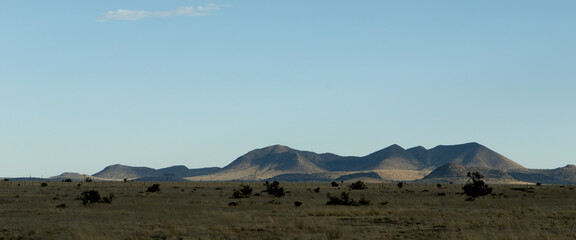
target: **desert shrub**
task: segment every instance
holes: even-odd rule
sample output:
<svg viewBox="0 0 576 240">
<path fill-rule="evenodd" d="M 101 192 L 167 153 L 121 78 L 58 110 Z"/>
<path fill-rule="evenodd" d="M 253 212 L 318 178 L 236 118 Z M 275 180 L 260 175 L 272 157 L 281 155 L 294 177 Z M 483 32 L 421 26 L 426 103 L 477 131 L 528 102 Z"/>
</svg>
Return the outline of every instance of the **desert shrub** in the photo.
<svg viewBox="0 0 576 240">
<path fill-rule="evenodd" d="M 67 207 L 65 203 L 64 203 L 57 205 L 56 208 L 66 208 Z"/>
<path fill-rule="evenodd" d="M 100 193 L 99 192 L 94 190 L 89 190 L 91 191 L 85 191 L 81 193 L 80 201 L 81 199 L 84 206 L 85 205 L 92 203 L 98 203 L 101 199 Z"/>
<path fill-rule="evenodd" d="M 397 182 L 397 186 L 400 190 L 403 186 L 405 184 L 403 182 L 399 182 L 398 184 Z"/>
<path fill-rule="evenodd" d="M 485 184 L 483 180 L 482 181 L 483 177 L 479 172 L 468 172 L 467 176 L 470 178 L 467 183 L 463 186 L 463 189 L 465 193 L 469 198 L 466 200 L 473 200 L 476 198 L 492 193 L 492 188 Z"/>
<path fill-rule="evenodd" d="M 248 198 L 252 192 L 253 190 L 250 186 L 246 185 L 241 185 L 242 188 L 239 190 L 234 190 L 233 194 L 233 198 Z"/>
<path fill-rule="evenodd" d="M 443 186 L 439 183 L 435 185 L 438 187 L 436 188 L 440 188 L 439 189 Z"/>
<path fill-rule="evenodd" d="M 237 198 L 235 199 L 240 198 L 246 197 L 246 196 L 242 194 L 239 190 L 237 190 L 233 191 L 232 199 L 233 198 Z"/>
<path fill-rule="evenodd" d="M 9 181 L 9 179 L 8 178 L 4 178 L 3 181 Z"/>
<path fill-rule="evenodd" d="M 116 196 L 112 193 L 110 193 L 108 197 L 103 197 L 102 202 L 110 204 L 115 197 Z"/>
<path fill-rule="evenodd" d="M 65 179 L 63 180 L 61 181 L 63 182 L 72 182 L 72 179 Z"/>
<path fill-rule="evenodd" d="M 542 183 L 538 182 L 537 184 L 536 182 L 536 186 L 542 186 Z"/>
<path fill-rule="evenodd" d="M 303 203 L 299 201 L 295 201 L 294 204 L 296 207 L 300 207 Z"/>
<path fill-rule="evenodd" d="M 370 205 L 370 200 L 367 199 L 363 196 L 362 195 L 359 201 L 358 200 L 358 205 Z"/>
<path fill-rule="evenodd" d="M 367 187 L 364 182 L 363 182 L 359 180 L 359 181 L 353 183 L 348 186 L 350 189 L 354 190 L 358 190 L 367 189 Z"/>
<path fill-rule="evenodd" d="M 228 205 L 231 206 L 238 206 L 239 204 L 239 202 L 229 202 Z"/>
<path fill-rule="evenodd" d="M 241 185 L 240 184 L 241 188 L 240 190 L 234 190 L 232 198 L 248 198 L 252 192 L 254 190 L 248 185 Z"/>
<path fill-rule="evenodd" d="M 47 187 L 48 185 L 48 183 L 44 182 L 42 182 L 40 186 L 43 187 Z"/>
<path fill-rule="evenodd" d="M 253 189 L 248 185 L 241 185 L 242 188 L 240 190 L 241 193 L 247 196 L 248 196 L 252 193 Z"/>
<path fill-rule="evenodd" d="M 160 191 L 159 184 L 153 184 L 152 186 L 148 187 L 146 192 L 156 192 Z"/>
<path fill-rule="evenodd" d="M 93 179 L 90 177 L 86 177 L 85 180 L 85 182 L 93 182 Z"/>
<path fill-rule="evenodd" d="M 278 181 L 274 181 L 274 182 L 270 184 L 267 180 L 266 185 L 266 190 L 263 191 L 266 192 L 270 195 L 274 195 L 276 197 L 281 197 L 285 195 L 285 193 L 284 188 L 279 186 L 279 182 Z"/>
<path fill-rule="evenodd" d="M 82 205 L 86 205 L 94 203 L 106 203 L 110 204 L 115 197 L 114 193 L 110 193 L 109 195 L 102 198 L 99 192 L 95 190 L 91 190 L 89 191 L 85 191 L 81 193 L 81 197 L 77 199 L 82 201 Z"/>
<path fill-rule="evenodd" d="M 341 205 L 352 206 L 369 205 L 371 201 L 367 200 L 363 195 L 360 200 L 361 201 L 356 201 L 349 196 L 349 192 L 342 192 L 340 196 L 339 197 L 330 195 L 331 194 L 326 194 L 329 199 L 326 204 L 329 205 Z"/>
<path fill-rule="evenodd" d="M 331 181 L 331 186 L 334 187 L 338 187 L 339 185 L 339 184 L 333 181 L 332 183 Z"/>
<path fill-rule="evenodd" d="M 320 187 L 318 187 L 314 189 L 314 192 L 319 193 L 320 191 Z"/>
<path fill-rule="evenodd" d="M 329 205 L 350 205 L 351 201 L 348 192 L 342 192 L 340 196 L 341 197 L 333 196 L 328 193 L 327 196 L 329 199 L 326 204 Z"/>
</svg>

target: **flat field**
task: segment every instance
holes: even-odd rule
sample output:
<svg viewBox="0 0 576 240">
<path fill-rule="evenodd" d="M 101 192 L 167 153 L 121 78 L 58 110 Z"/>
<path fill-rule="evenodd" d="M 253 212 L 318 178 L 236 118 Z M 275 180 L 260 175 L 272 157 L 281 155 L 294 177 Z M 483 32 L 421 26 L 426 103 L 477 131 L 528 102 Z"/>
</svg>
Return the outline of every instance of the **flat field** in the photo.
<svg viewBox="0 0 576 240">
<path fill-rule="evenodd" d="M 557 239 L 576 239 L 576 191 L 573 186 L 547 185 L 491 185 L 494 189 L 492 195 L 482 197 L 474 201 L 465 201 L 461 184 L 405 184 L 401 189 L 395 184 L 367 184 L 368 190 L 349 190 L 346 186 L 332 187 L 330 183 L 280 183 L 287 193 L 282 197 L 275 197 L 261 191 L 266 189 L 263 182 L 160 182 L 160 192 L 146 192 L 153 182 L 47 182 L 48 186 L 42 187 L 40 182 L 8 182 L 0 182 L 0 239 L 315 239 Z M 327 205 L 328 195 L 340 196 L 343 191 L 350 192 L 350 197 L 359 200 L 363 197 L 371 202 L 368 206 Z M 95 203 L 84 206 L 79 198 L 83 191 L 97 190 L 102 196 L 115 195 L 111 203 Z M 253 192 L 249 198 L 232 198 L 235 189 L 240 189 L 240 184 L 252 186 Z M 302 202 L 301 206 L 295 206 L 295 202 Z M 232 201 L 237 206 L 229 206 Z"/>
</svg>

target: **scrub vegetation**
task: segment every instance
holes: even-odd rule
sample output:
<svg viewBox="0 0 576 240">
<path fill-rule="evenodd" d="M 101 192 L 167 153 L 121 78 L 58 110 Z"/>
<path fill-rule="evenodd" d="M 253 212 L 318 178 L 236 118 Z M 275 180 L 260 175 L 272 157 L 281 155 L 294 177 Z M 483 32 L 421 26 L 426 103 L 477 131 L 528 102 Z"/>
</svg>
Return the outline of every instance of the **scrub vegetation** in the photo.
<svg viewBox="0 0 576 240">
<path fill-rule="evenodd" d="M 576 191 L 573 186 L 547 185 L 505 185 L 491 184 L 493 193 L 477 197 L 475 201 L 465 201 L 468 197 L 463 190 L 463 184 L 423 184 L 411 183 L 399 188 L 396 183 L 365 183 L 367 188 L 359 191 L 349 189 L 350 181 L 333 188 L 331 183 L 270 183 L 266 185 L 262 182 L 161 182 L 162 191 L 151 192 L 146 190 L 156 182 L 85 182 L 80 185 L 75 182 L 51 182 L 43 188 L 39 182 L 0 181 L 0 239 L 360 239 L 576 239 Z M 111 201 L 107 202 L 95 193 L 105 193 Z M 322 188 L 322 193 L 315 193 L 315 188 Z M 82 204 L 86 201 L 99 204 Z M 238 198 L 231 195 L 238 191 Z"/>
</svg>

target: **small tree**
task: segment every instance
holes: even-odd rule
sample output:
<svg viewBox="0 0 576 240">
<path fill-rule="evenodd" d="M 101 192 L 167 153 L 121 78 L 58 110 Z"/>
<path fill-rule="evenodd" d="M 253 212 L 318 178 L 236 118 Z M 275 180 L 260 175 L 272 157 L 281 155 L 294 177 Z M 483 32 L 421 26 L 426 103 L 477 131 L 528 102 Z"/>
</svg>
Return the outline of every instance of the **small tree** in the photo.
<svg viewBox="0 0 576 240">
<path fill-rule="evenodd" d="M 466 200 L 473 200 L 476 198 L 492 193 L 492 188 L 485 184 L 483 180 L 483 175 L 482 175 L 478 172 L 468 172 L 466 176 L 470 178 L 468 181 L 463 187 L 463 189 L 466 195 L 470 197 Z"/>
<path fill-rule="evenodd" d="M 263 191 L 266 192 L 270 195 L 273 195 L 277 197 L 281 197 L 285 195 L 285 192 L 283 187 L 279 187 L 279 183 L 278 181 L 274 181 L 274 182 L 270 184 L 267 180 L 266 185 L 266 187 L 267 189 Z"/>
</svg>

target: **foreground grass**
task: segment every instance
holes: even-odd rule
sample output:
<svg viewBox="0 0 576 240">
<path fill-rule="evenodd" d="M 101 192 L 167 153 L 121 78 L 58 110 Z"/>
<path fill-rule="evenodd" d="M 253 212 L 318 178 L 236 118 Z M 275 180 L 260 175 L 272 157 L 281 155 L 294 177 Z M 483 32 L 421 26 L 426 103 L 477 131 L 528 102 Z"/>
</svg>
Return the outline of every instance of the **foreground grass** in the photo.
<svg viewBox="0 0 576 240">
<path fill-rule="evenodd" d="M 439 188 L 434 184 L 405 184 L 401 190 L 394 184 L 367 184 L 368 189 L 350 191 L 350 196 L 357 200 L 363 196 L 372 202 L 367 206 L 342 206 L 326 205 L 327 193 L 337 196 L 343 191 L 349 191 L 346 187 L 331 187 L 329 183 L 280 183 L 288 193 L 284 197 L 276 198 L 260 192 L 265 189 L 262 182 L 208 182 L 200 183 L 160 182 L 160 192 L 149 193 L 145 190 L 154 183 L 132 182 L 101 182 L 83 183 L 49 182 L 47 187 L 41 187 L 39 182 L 0 182 L 0 239 L 315 239 L 563 239 L 576 239 L 576 191 L 573 186 L 546 185 L 542 186 L 529 186 L 493 185 L 495 194 L 472 201 L 465 201 L 466 197 L 460 194 L 462 185 L 444 185 Z M 95 189 L 103 195 L 114 194 L 115 198 L 111 204 L 100 203 L 84 206 L 78 198 L 82 192 Z M 240 188 L 240 184 L 250 185 L 259 196 L 237 199 L 231 198 L 234 190 Z M 295 201 L 303 202 L 300 207 L 294 205 Z M 235 202 L 238 206 L 230 206 L 229 202 Z M 313 190 L 319 186 L 319 193 Z"/>
</svg>

